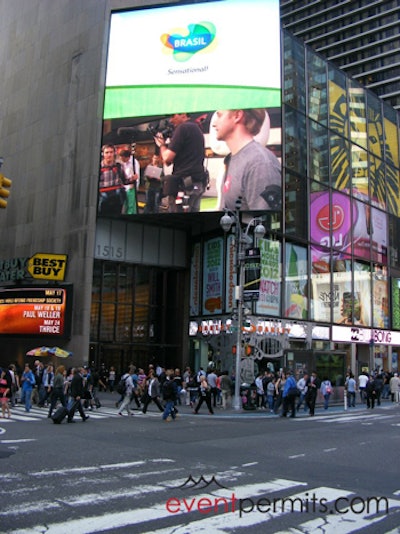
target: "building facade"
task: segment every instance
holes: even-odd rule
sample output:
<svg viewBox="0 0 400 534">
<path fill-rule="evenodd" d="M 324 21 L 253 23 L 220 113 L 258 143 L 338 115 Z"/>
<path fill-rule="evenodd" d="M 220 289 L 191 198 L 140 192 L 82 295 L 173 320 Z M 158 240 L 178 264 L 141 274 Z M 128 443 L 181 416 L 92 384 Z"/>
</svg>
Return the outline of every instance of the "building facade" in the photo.
<svg viewBox="0 0 400 534">
<path fill-rule="evenodd" d="M 365 0 L 351 1 L 343 0 L 337 1 L 327 0 L 315 2 L 304 0 L 281 1 L 281 16 L 282 26 L 323 56 L 365 87 L 370 89 L 384 101 L 397 110 L 400 106 L 400 24 L 398 14 L 398 4 L 395 0 L 391 1 L 380 0 L 369 2 Z"/>
<path fill-rule="evenodd" d="M 239 338 L 242 352 L 242 379 L 249 382 L 259 369 L 290 367 L 298 372 L 315 367 L 340 385 L 347 368 L 359 373 L 364 368 L 397 369 L 400 340 L 400 267 L 399 114 L 395 109 L 314 50 L 283 29 L 281 38 L 282 58 L 282 111 L 270 113 L 272 137 L 269 144 L 282 161 L 282 209 L 239 215 L 249 237 L 254 230 L 253 216 L 262 221 L 267 231 L 263 239 L 253 245 L 243 265 L 247 275 L 242 313 L 245 322 L 239 325 L 237 308 L 238 244 L 234 233 L 225 234 L 220 225 L 221 212 L 100 217 L 97 210 L 100 149 L 105 135 L 117 127 L 112 121 L 104 121 L 104 98 L 111 11 L 154 6 L 152 1 L 44 0 L 3 2 L 0 26 L 4 45 L 0 52 L 1 78 L 0 152 L 5 160 L 2 170 L 13 182 L 7 208 L 0 213 L 2 288 L 39 287 L 53 290 L 68 284 L 74 286 L 69 336 L 13 334 L 12 329 L 0 336 L 1 364 L 16 361 L 22 366 L 27 350 L 40 345 L 61 345 L 74 353 L 70 364 L 88 363 L 113 365 L 121 370 L 132 361 L 142 367 L 154 362 L 170 366 L 206 366 L 210 358 L 219 369 L 234 369 Z M 10 274 L 16 258 L 20 258 L 23 272 L 32 257 L 39 254 L 67 255 L 65 278 L 60 282 Z M 136 142 L 138 158 L 144 158 L 147 139 Z M 213 164 L 212 143 L 206 138 L 207 159 Z M 127 66 L 133 68 L 136 60 L 127 49 Z M 283 21 L 289 29 L 285 9 L 282 5 Z"/>
</svg>

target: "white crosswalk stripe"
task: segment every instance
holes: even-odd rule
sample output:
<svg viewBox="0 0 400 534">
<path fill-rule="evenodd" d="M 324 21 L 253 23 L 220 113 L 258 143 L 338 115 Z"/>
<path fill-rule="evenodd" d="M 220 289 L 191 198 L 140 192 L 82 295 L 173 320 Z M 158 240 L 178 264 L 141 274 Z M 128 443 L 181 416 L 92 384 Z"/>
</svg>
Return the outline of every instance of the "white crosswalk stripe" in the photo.
<svg viewBox="0 0 400 534">
<path fill-rule="evenodd" d="M 312 422 L 325 423 L 329 424 L 334 423 L 353 423 L 359 421 L 364 423 L 368 423 L 379 420 L 379 421 L 389 419 L 393 417 L 393 415 L 385 415 L 381 413 L 364 412 L 352 413 L 345 412 L 341 414 L 334 414 L 330 415 L 326 414 L 318 416 L 310 417 L 297 417 L 292 420 L 296 421 L 305 422 L 303 421 Z"/>
<path fill-rule="evenodd" d="M 48 407 L 40 408 L 33 406 L 30 412 L 26 412 L 25 409 L 22 405 L 17 405 L 11 409 L 11 418 L 0 418 L 1 424 L 6 423 L 6 424 L 16 422 L 33 422 L 43 420 L 48 418 Z M 98 420 L 112 417 L 119 418 L 116 408 L 103 407 L 90 411 L 89 409 L 84 411 L 94 420 Z M 141 411 L 133 410 L 134 416 L 145 417 L 160 417 L 160 413 L 148 411 L 145 415 Z M 76 414 L 77 421 L 79 418 L 79 414 Z M 126 412 L 123 416 L 127 416 Z"/>
<path fill-rule="evenodd" d="M 68 530 L 77 534 L 86 534 L 118 529 L 131 533 L 150 534 L 197 534 L 211 532 L 215 534 L 235 533 L 250 527 L 256 532 L 274 532 L 279 534 L 301 532 L 310 534 L 323 532 L 345 534 L 370 529 L 379 524 L 378 532 L 389 531 L 380 524 L 392 514 L 400 512 L 400 497 L 397 491 L 380 503 L 374 502 L 364 510 L 360 510 L 362 503 L 352 490 L 324 486 L 310 487 L 305 481 L 274 478 L 268 481 L 245 481 L 246 471 L 237 466 L 214 474 L 197 472 L 189 474 L 175 461 L 169 458 L 157 458 L 150 460 L 31 472 L 20 474 L 1 472 L 0 477 L 0 497 L 3 504 L 0 513 L 0 523 L 8 534 L 29 534 L 33 532 L 45 532 L 49 534 L 66 534 L 65 517 L 68 517 Z M 46 518 L 41 524 L 39 510 L 46 510 Z M 353 498 L 358 498 L 356 509 L 350 507 Z M 54 486 L 58 488 L 57 497 L 51 497 Z M 56 486 L 61 477 L 63 483 Z M 89 493 L 87 487 L 94 487 Z"/>
</svg>

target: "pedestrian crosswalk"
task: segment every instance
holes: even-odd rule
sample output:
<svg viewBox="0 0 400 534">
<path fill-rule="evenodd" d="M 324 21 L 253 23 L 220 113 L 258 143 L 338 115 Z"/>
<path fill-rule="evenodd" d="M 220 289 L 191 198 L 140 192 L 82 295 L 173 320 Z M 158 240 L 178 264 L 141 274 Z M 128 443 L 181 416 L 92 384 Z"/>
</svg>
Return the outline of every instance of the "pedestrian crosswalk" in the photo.
<svg viewBox="0 0 400 534">
<path fill-rule="evenodd" d="M 346 424 L 359 422 L 365 425 L 372 424 L 377 421 L 384 421 L 397 416 L 398 411 L 396 406 L 390 406 L 374 411 L 365 409 L 341 411 L 324 411 L 316 412 L 315 416 L 311 417 L 307 414 L 300 413 L 297 417 L 290 420 L 300 423 L 311 422 L 329 424 Z M 12 408 L 12 414 L 10 419 L 4 418 L 0 418 L 1 424 L 5 423 L 20 422 L 33 422 L 47 419 L 48 413 L 48 408 L 40 408 L 34 405 L 30 412 L 26 412 L 24 406 L 20 404 Z M 121 418 L 118 414 L 118 410 L 113 406 L 107 405 L 87 412 L 91 419 L 98 420 L 112 418 Z M 244 413 L 216 413 L 213 419 L 245 418 L 249 416 Z M 131 412 L 136 416 L 147 418 L 160 418 L 160 412 L 148 410 L 144 415 L 141 410 L 135 409 Z M 258 417 L 263 420 L 278 417 L 275 415 L 263 414 Z M 184 417 L 192 417 L 192 412 L 181 410 L 180 415 Z M 127 416 L 125 411 L 123 417 Z M 79 419 L 78 413 L 75 417 Z"/>
<path fill-rule="evenodd" d="M 393 418 L 396 414 L 366 411 L 361 411 L 359 412 L 346 412 L 330 414 L 325 413 L 320 415 L 316 415 L 312 417 L 299 417 L 292 419 L 295 421 L 305 422 L 304 421 L 328 424 L 338 423 L 341 424 L 348 424 L 358 422 L 368 425 L 378 421 L 384 421 Z"/>
<path fill-rule="evenodd" d="M 338 533 L 345 534 L 355 532 L 399 532 L 395 517 L 400 511 L 400 499 L 399 492 L 369 500 L 349 489 L 324 486 L 312 486 L 303 480 L 276 478 L 265 480 L 260 476 L 258 480 L 248 476 L 242 466 L 236 466 L 212 473 L 196 468 L 189 474 L 176 459 L 161 457 L 148 460 L 41 470 L 32 469 L 25 473 L 7 472 L 5 468 L 1 474 L 0 499 L 3 504 L 0 511 L 1 531 L 11 534 L 29 534 L 33 532 L 45 532 L 49 534 L 63 534 L 67 531 L 76 534 L 118 531 L 134 534 L 197 534 L 204 533 L 223 534 L 247 532 L 250 527 L 254 533 Z"/>
<path fill-rule="evenodd" d="M 11 418 L 0 418 L 0 423 L 5 424 L 17 422 L 35 422 L 48 419 L 48 407 L 40 408 L 36 406 L 32 407 L 30 412 L 26 412 L 24 406 L 18 405 L 11 409 Z M 109 407 L 105 406 L 95 410 L 85 412 L 90 416 L 90 419 L 97 420 L 115 417 L 119 417 L 116 408 Z M 145 416 L 141 411 L 134 410 L 134 414 L 145 417 L 160 417 L 159 412 L 152 412 L 148 411 Z M 79 420 L 79 414 L 76 414 L 76 419 Z"/>
</svg>

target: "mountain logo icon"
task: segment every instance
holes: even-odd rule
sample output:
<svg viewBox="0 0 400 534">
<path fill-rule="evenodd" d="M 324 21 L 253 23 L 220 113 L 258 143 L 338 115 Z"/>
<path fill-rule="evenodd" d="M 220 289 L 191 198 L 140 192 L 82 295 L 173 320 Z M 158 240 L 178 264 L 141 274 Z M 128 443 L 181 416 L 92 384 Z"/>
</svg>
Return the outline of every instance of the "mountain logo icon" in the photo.
<svg viewBox="0 0 400 534">
<path fill-rule="evenodd" d="M 181 485 L 177 488 L 198 489 L 202 489 L 207 488 L 213 484 L 222 489 L 228 489 L 228 488 L 219 483 L 213 475 L 209 481 L 202 475 L 197 481 L 191 474 L 186 481 Z"/>
</svg>

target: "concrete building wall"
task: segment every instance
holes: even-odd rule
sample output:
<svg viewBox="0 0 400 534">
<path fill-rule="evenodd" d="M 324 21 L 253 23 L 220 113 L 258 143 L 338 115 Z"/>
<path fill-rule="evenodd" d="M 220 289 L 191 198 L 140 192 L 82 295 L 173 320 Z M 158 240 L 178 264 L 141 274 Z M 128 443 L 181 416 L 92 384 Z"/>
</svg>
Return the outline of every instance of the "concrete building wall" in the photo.
<svg viewBox="0 0 400 534">
<path fill-rule="evenodd" d="M 86 359 L 89 343 L 91 291 L 96 219 L 99 152 L 101 137 L 104 88 L 109 20 L 111 10 L 150 5 L 156 2 L 134 0 L 0 0 L 0 156 L 4 157 L 3 173 L 13 181 L 7 208 L 0 211 L 0 259 L 28 257 L 38 252 L 69 254 L 66 281 L 74 284 L 72 340 L 64 344 L 82 359 Z M 11 355 L 17 353 L 16 346 L 19 341 L 8 341 Z M 127 50 L 127 60 L 134 62 L 134 53 L 144 53 Z"/>
<path fill-rule="evenodd" d="M 0 258 L 27 257 L 37 252 L 68 253 L 68 264 L 66 281 L 74 283 L 73 344 L 69 349 L 76 351 L 88 346 L 93 248 L 96 215 L 98 150 L 101 134 L 101 122 L 108 15 L 109 7 L 107 2 L 94 0 L 0 0 L 0 154 L 5 160 L 2 170 L 13 182 L 7 208 L 0 213 Z"/>
</svg>

